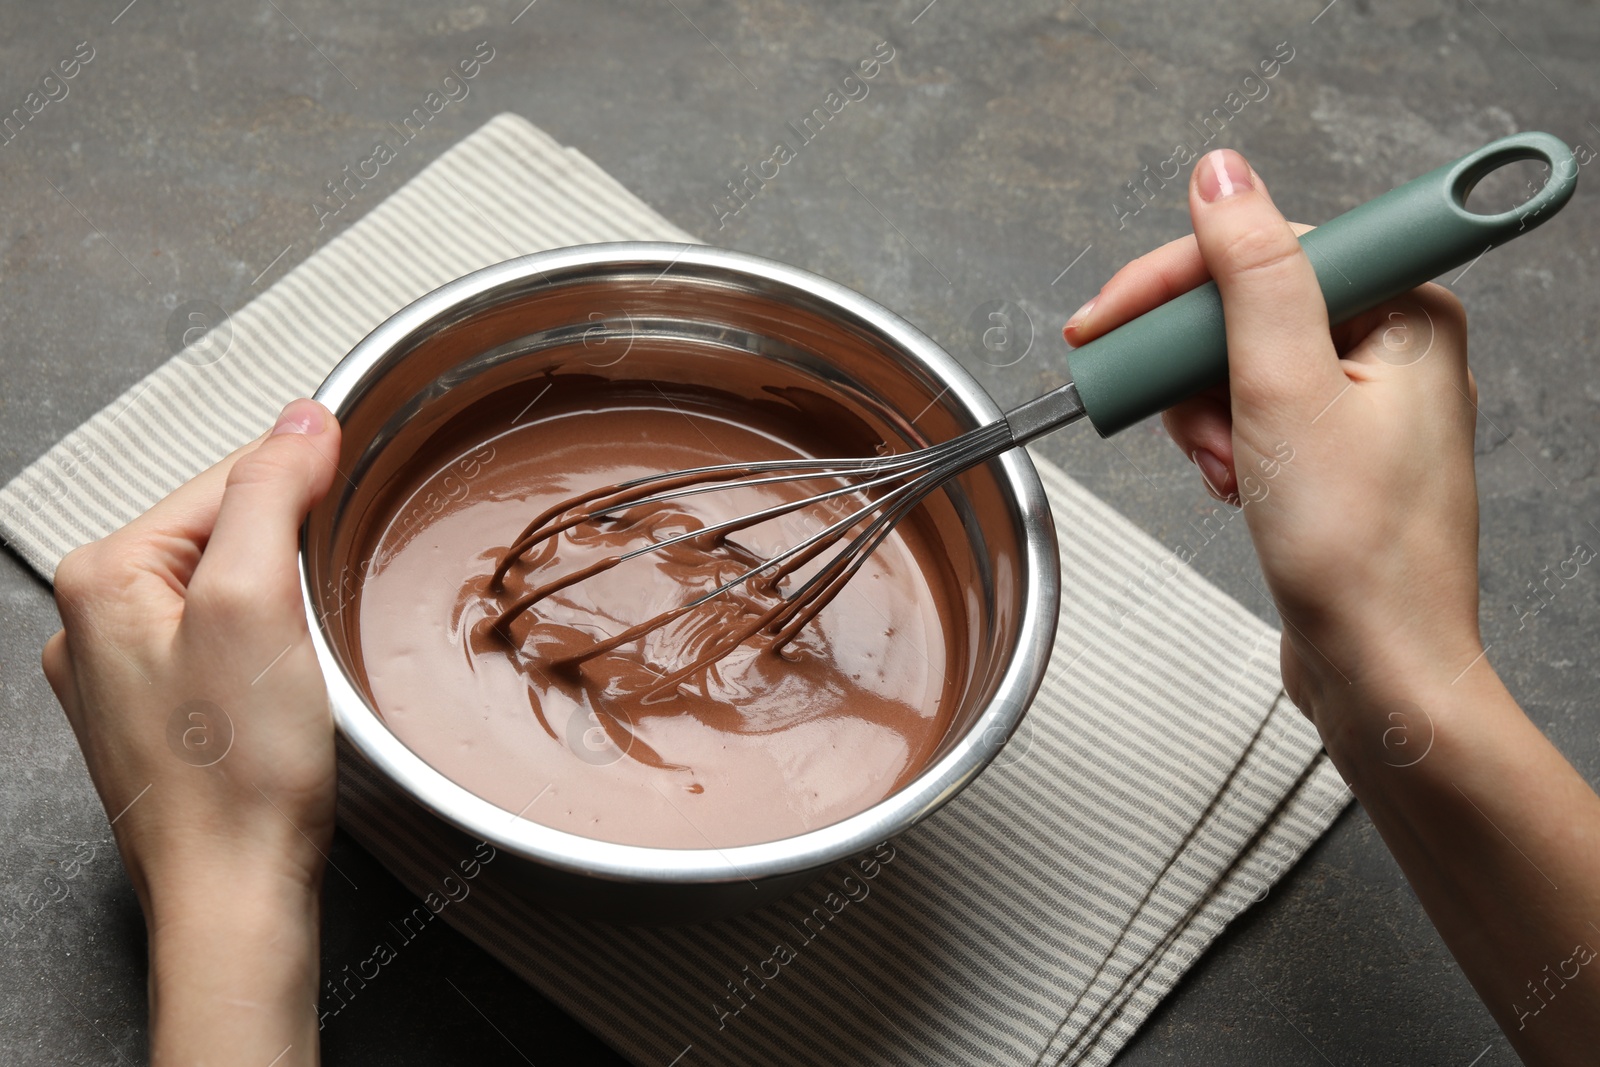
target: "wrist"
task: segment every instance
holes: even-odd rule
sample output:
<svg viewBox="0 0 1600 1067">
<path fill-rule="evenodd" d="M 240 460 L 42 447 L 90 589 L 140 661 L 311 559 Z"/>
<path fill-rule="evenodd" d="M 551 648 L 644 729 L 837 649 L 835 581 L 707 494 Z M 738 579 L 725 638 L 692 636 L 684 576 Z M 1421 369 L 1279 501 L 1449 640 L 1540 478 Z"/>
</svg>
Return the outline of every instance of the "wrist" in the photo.
<svg viewBox="0 0 1600 1067">
<path fill-rule="evenodd" d="M 1525 722 L 1525 716 L 1482 654 L 1469 668 L 1434 667 L 1372 675 L 1350 684 L 1325 689 L 1311 714 L 1327 752 L 1352 789 L 1381 772 L 1402 769 L 1416 775 L 1453 765 L 1463 746 L 1491 738 L 1506 724 Z"/>
<path fill-rule="evenodd" d="M 1308 619 L 1287 628 L 1288 643 L 1295 651 L 1297 696 L 1303 698 L 1303 709 L 1327 740 L 1329 730 L 1342 724 L 1388 722 L 1391 713 L 1417 707 L 1432 711 L 1459 701 L 1468 691 L 1499 684 L 1475 627 L 1457 627 L 1428 630 L 1392 620 L 1375 619 L 1358 625 L 1320 626 Z"/>
<path fill-rule="evenodd" d="M 210 885 L 238 885 L 252 893 L 272 885 L 287 893 L 297 889 L 315 896 L 320 888 L 332 826 L 307 825 L 304 832 L 278 811 L 268 810 L 249 817 L 235 817 L 213 825 L 193 818 L 180 818 L 153 802 L 148 810 L 135 813 L 146 818 L 130 818 L 115 827 L 119 850 L 149 921 L 176 917 L 180 908 L 192 903 Z"/>
<path fill-rule="evenodd" d="M 291 919 L 314 926 L 320 901 L 320 880 L 309 876 L 298 863 L 275 857 L 210 855 L 204 861 L 166 862 L 155 872 L 146 869 L 144 905 L 153 940 L 163 931 L 199 931 L 235 926 L 251 931 L 273 920 Z"/>
</svg>

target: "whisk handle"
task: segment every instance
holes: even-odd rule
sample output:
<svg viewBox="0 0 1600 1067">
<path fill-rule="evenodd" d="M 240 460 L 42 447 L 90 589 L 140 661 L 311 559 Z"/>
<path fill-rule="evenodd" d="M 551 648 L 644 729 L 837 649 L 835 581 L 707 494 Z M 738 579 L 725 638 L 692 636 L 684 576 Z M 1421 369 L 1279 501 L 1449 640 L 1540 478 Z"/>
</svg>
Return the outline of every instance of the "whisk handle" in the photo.
<svg viewBox="0 0 1600 1067">
<path fill-rule="evenodd" d="M 1300 237 L 1319 281 L 1332 323 L 1342 322 L 1451 269 L 1472 262 L 1491 249 L 1544 222 L 1567 202 L 1575 188 L 1578 164 L 1567 144 L 1549 133 L 1527 132 L 1505 137 L 1361 205 Z M 1089 419 L 1102 437 L 1111 435 L 1206 388 L 1226 382 L 1228 362 L 1222 305 L 1215 283 L 1207 282 L 1074 351 L 1068 358 L 1073 379 Z M 1477 182 L 1499 167 L 1523 159 L 1541 160 L 1549 170 L 1544 187 L 1522 204 L 1500 214 L 1478 215 L 1466 209 L 1466 199 Z"/>
</svg>

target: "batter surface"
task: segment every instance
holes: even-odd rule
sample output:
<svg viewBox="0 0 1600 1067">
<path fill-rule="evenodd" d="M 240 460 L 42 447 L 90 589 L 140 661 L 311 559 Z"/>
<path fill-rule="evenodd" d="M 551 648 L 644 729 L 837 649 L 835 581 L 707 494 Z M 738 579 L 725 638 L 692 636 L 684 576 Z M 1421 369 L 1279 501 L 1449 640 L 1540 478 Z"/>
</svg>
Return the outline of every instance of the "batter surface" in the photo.
<svg viewBox="0 0 1600 1067">
<path fill-rule="evenodd" d="M 727 594 L 645 637 L 573 668 L 551 670 L 551 662 L 706 592 L 839 517 L 837 504 L 737 532 L 724 544 L 689 542 L 632 560 L 541 601 L 499 635 L 489 625 L 501 609 L 530 588 L 629 548 L 818 490 L 816 483 L 704 494 L 613 523 L 577 528 L 527 554 L 497 592 L 488 581 L 500 556 L 534 515 L 580 492 L 631 478 L 732 460 L 870 454 L 874 437 L 816 396 L 780 389 L 764 403 L 710 390 L 564 383 L 559 379 L 524 387 L 538 402 L 516 417 L 523 396 L 457 420 L 433 456 L 418 455 L 372 548 L 376 560 L 359 596 L 359 634 L 366 679 L 375 705 L 396 735 L 442 774 L 508 811 L 555 828 L 607 841 L 675 848 L 721 847 L 774 840 L 818 828 L 864 810 L 918 773 L 941 740 L 949 723 L 955 685 L 948 579 L 916 515 L 902 523 L 840 595 L 779 652 L 757 639 L 673 685 L 661 681 L 697 659 L 709 640 L 771 606 L 773 594 L 754 587 Z"/>
</svg>

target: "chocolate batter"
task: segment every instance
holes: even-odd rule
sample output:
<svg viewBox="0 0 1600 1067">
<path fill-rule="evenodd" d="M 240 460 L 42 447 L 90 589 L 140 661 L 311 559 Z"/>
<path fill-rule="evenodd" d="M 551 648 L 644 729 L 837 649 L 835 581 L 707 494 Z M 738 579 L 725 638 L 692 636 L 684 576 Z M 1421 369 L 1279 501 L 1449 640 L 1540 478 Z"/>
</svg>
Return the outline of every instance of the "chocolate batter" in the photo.
<svg viewBox="0 0 1600 1067">
<path fill-rule="evenodd" d="M 394 493 L 371 548 L 374 559 L 358 603 L 361 656 L 371 697 L 391 730 L 438 771 L 512 813 L 563 830 L 608 841 L 676 848 L 724 847 L 779 839 L 832 823 L 868 808 L 920 772 L 950 725 L 962 656 L 948 569 L 919 513 L 904 521 L 835 600 L 777 651 L 760 635 L 679 681 L 663 683 L 699 658 L 711 641 L 776 604 L 776 593 L 753 584 L 728 593 L 640 639 L 575 665 L 551 665 L 707 591 L 839 517 L 841 501 L 739 531 L 724 542 L 697 538 L 598 573 L 541 601 L 500 633 L 490 624 L 527 590 L 648 542 L 819 491 L 815 482 L 702 494 L 616 522 L 579 526 L 535 548 L 511 567 L 501 587 L 490 581 L 497 562 L 530 519 L 552 505 L 600 485 L 690 467 L 730 461 L 870 454 L 878 438 L 820 390 L 769 387 L 761 398 L 684 387 L 558 375 L 518 387 L 467 412 L 434 436 Z M 811 573 L 809 567 L 785 580 L 786 590 Z"/>
</svg>

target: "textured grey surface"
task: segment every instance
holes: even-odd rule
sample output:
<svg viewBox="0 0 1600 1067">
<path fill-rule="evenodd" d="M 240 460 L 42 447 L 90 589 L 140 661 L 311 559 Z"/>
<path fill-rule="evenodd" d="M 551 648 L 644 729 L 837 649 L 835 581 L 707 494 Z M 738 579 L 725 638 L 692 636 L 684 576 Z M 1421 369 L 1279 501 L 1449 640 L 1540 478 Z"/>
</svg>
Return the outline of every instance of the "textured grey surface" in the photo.
<svg viewBox="0 0 1600 1067">
<path fill-rule="evenodd" d="M 1505 132 L 1538 128 L 1600 147 L 1600 21 L 1591 2 L 1246 0 L 1223 7 L 1167 1 L 981 4 L 960 0 L 830 3 L 700 0 L 639 4 L 538 0 L 464 6 L 255 0 L 213 7 L 154 0 L 9 4 L 0 15 L 0 115 L 20 105 L 50 67 L 87 39 L 95 58 L 0 151 L 0 478 L 7 478 L 167 356 L 168 316 L 191 299 L 236 309 L 463 135 L 500 110 L 516 110 L 590 156 L 673 220 L 710 240 L 813 268 L 880 299 L 950 345 L 1004 403 L 1060 380 L 1060 324 L 1121 262 L 1188 230 L 1182 184 L 1173 184 L 1119 228 L 1116 203 L 1144 164 L 1155 166 L 1285 40 L 1295 56 L 1211 143 L 1245 151 L 1291 216 L 1315 223 Z M 1592 783 L 1600 770 L 1594 703 L 1600 579 L 1586 569 L 1522 626 L 1529 588 L 1584 542 L 1596 547 L 1600 188 L 1586 172 L 1572 205 L 1545 230 L 1491 254 L 1453 285 L 1469 307 L 1483 414 L 1479 435 L 1485 641 L 1514 694 Z M 1507 1064 L 1515 1058 L 1445 951 L 1364 815 L 1353 809 L 1261 905 L 1236 924 L 1153 1017 L 1119 1062 L 1131 1064 Z M 37 666 L 37 650 L 57 625 L 47 589 L 11 555 L 0 555 L 0 711 L 7 741 L 0 753 L 0 905 L 0 1059 L 8 1063 L 138 1062 L 143 1056 L 143 927 L 68 728 Z M 440 926 L 326 1028 L 328 1063 L 598 1062 L 605 1050 L 452 932 Z M 1045 451 L 1156 537 L 1173 545 L 1214 509 L 1190 467 L 1151 424 L 1106 444 L 1087 432 L 1060 434 Z M 742 164 L 754 167 L 883 38 L 897 49 L 885 72 L 721 229 L 715 205 Z M 329 971 L 362 956 L 406 898 L 383 871 L 342 838 L 334 858 L 361 888 L 329 882 L 325 950 Z M 345 209 L 320 224 L 315 204 L 484 40 L 496 57 Z M 965 327 L 975 307 L 999 298 L 1021 305 L 1035 324 L 1034 349 L 1014 366 L 990 367 Z M 1201 571 L 1270 620 L 1245 530 L 1233 523 L 1194 560 Z"/>
</svg>

